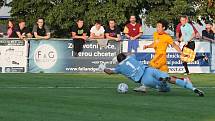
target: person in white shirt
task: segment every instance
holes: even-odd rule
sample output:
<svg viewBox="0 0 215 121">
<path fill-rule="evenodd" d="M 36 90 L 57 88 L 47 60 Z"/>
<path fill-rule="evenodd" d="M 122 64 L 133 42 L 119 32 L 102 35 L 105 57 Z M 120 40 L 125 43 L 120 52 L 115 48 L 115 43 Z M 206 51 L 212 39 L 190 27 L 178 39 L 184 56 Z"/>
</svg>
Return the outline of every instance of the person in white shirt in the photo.
<svg viewBox="0 0 215 121">
<path fill-rule="evenodd" d="M 101 21 L 100 20 L 96 20 L 95 23 L 95 25 L 91 28 L 90 33 L 90 39 L 104 39 L 104 34 L 105 30 L 103 26 L 101 25 Z"/>
</svg>

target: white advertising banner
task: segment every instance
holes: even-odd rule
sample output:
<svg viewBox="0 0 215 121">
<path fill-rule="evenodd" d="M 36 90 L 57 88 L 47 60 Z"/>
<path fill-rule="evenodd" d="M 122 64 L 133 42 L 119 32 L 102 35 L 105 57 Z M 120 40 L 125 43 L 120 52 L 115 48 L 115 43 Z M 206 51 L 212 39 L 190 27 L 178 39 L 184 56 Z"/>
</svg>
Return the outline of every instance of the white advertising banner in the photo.
<svg viewBox="0 0 215 121">
<path fill-rule="evenodd" d="M 0 73 L 22 73 L 27 72 L 27 63 L 28 49 L 27 42 L 26 42 L 19 40 L 14 40 L 0 39 Z"/>
<path fill-rule="evenodd" d="M 180 59 L 180 55 L 173 47 L 169 46 L 167 50 L 167 62 L 169 69 L 169 73 L 183 73 L 185 72 L 184 68 Z M 143 62 L 144 64 L 148 65 L 149 61 L 154 57 L 154 50 L 153 48 L 149 48 L 145 50 L 143 48 L 144 45 L 148 45 L 152 43 L 154 41 L 149 41 L 143 40 L 145 41 L 139 41 L 139 48 L 137 49 L 137 53 L 135 54 L 138 60 Z M 210 73 L 210 60 L 208 64 L 208 62 L 203 60 L 204 59 L 199 59 L 199 60 L 189 63 L 188 64 L 189 69 L 190 73 Z M 196 41 L 195 44 L 195 51 L 197 55 L 195 56 L 200 56 L 205 55 L 209 57 L 211 57 L 211 50 L 210 43 L 208 42 L 204 42 Z M 122 53 L 123 52 L 128 52 L 128 41 L 123 41 Z M 182 48 L 184 44 L 182 42 L 180 45 L 180 48 Z M 215 63 L 214 61 L 213 63 Z M 215 46 L 214 47 L 215 49 Z"/>
</svg>

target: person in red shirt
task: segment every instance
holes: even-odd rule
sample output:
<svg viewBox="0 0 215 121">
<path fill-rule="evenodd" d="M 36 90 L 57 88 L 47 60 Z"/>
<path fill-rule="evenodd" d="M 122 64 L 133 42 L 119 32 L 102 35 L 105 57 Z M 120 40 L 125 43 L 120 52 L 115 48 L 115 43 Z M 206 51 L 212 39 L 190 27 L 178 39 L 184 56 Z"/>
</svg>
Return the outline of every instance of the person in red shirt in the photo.
<svg viewBox="0 0 215 121">
<path fill-rule="evenodd" d="M 178 42 L 182 34 L 181 31 L 181 29 L 180 29 L 182 25 L 181 22 L 177 25 L 176 30 L 176 38 Z M 192 23 L 193 22 L 189 22 L 193 28 L 194 32 L 195 32 L 195 36 L 196 38 L 200 38 L 200 34 L 199 33 Z M 188 23 L 189 20 L 187 16 L 186 20 Z"/>
<path fill-rule="evenodd" d="M 127 24 L 124 29 L 125 36 L 129 39 L 128 42 L 128 51 L 129 53 L 132 52 L 132 48 L 136 53 L 137 51 L 138 46 L 139 48 L 139 43 L 137 39 L 141 37 L 143 33 L 142 29 L 142 25 L 136 22 L 136 18 L 133 14 L 131 17 L 130 15 L 130 23 Z"/>
</svg>

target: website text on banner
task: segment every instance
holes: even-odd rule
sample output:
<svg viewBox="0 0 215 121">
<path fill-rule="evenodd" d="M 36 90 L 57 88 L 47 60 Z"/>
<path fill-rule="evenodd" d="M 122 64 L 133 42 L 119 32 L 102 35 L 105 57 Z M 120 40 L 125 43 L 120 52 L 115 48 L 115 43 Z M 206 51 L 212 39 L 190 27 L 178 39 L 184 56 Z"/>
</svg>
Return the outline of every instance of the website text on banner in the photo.
<svg viewBox="0 0 215 121">
<path fill-rule="evenodd" d="M 169 72 L 172 73 L 183 73 L 185 72 L 184 68 L 180 59 L 180 55 L 175 49 L 170 46 L 167 50 L 167 63 L 169 68 Z M 149 61 L 153 58 L 154 54 L 154 49 L 150 48 L 150 49 L 143 50 L 143 46 L 146 45 L 148 45 L 152 43 L 152 41 L 139 41 L 139 47 L 136 54 L 138 60 L 143 62 L 144 64 L 148 65 Z M 190 63 L 188 63 L 189 67 L 191 73 L 210 73 L 211 71 L 211 67 L 210 60 L 208 64 L 204 61 L 202 60 L 198 60 Z M 196 47 L 195 51 L 197 56 L 205 54 L 208 57 L 212 57 L 212 61 L 213 59 L 214 61 L 215 55 L 212 56 L 211 53 L 211 43 L 209 42 L 201 41 L 197 41 L 196 43 Z M 127 41 L 123 41 L 122 45 L 122 52 L 127 52 L 128 50 L 128 43 Z M 180 48 L 182 48 L 184 44 L 182 42 L 180 45 Z M 215 62 L 213 62 L 212 65 L 215 64 Z"/>
<path fill-rule="evenodd" d="M 9 73 L 13 72 L 14 73 L 23 72 L 27 72 L 27 65 L 28 47 L 28 43 L 23 41 L 21 41 L 17 39 L 9 39 L 11 40 L 4 39 L 0 39 L 0 73 Z"/>
<path fill-rule="evenodd" d="M 30 43 L 29 69 L 29 72 L 38 73 L 38 72 L 53 73 L 69 73 L 80 72 L 84 73 L 103 72 L 101 65 L 111 68 L 115 66 L 115 62 L 112 61 L 115 56 L 120 52 L 120 44 L 119 42 L 109 41 L 107 45 L 108 46 L 102 47 L 99 46 L 96 41 L 88 41 L 84 44 L 83 48 L 83 52 L 80 52 L 78 57 L 74 57 L 73 46 L 73 42 L 71 39 L 70 41 L 64 40 L 42 40 L 38 41 L 34 40 L 31 40 Z"/>
</svg>

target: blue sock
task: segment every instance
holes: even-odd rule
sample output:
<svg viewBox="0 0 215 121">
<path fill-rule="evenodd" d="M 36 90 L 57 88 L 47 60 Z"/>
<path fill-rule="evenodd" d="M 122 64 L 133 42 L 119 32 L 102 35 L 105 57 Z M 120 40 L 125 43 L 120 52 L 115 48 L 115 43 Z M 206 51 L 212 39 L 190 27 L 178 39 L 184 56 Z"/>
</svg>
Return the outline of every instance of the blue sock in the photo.
<svg viewBox="0 0 215 121">
<path fill-rule="evenodd" d="M 178 86 L 192 90 L 194 90 L 195 89 L 192 84 L 191 82 L 185 80 L 177 79 L 176 80 L 176 85 L 178 85 Z"/>
</svg>

